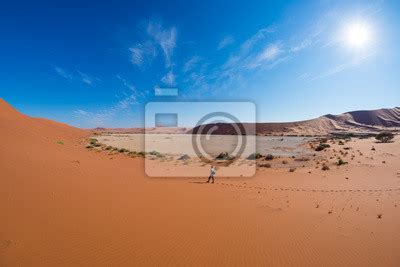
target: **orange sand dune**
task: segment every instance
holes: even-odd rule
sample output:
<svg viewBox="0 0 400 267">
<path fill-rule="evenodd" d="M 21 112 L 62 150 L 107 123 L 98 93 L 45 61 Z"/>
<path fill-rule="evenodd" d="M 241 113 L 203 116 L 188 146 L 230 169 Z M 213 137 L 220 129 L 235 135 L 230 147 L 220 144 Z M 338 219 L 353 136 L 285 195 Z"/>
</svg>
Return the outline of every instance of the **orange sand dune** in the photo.
<svg viewBox="0 0 400 267">
<path fill-rule="evenodd" d="M 391 109 L 368 110 L 347 112 L 339 115 L 334 115 L 328 114 L 314 119 L 302 121 L 292 122 L 262 123 L 251 124 L 252 123 L 241 123 L 246 130 L 246 134 L 254 134 L 254 129 L 258 135 L 326 135 L 339 132 L 354 133 L 375 133 L 382 130 L 399 131 L 400 123 L 400 108 L 396 107 Z M 218 123 L 218 129 L 213 131 L 214 134 L 229 134 L 227 135 L 237 134 L 235 128 L 228 123 Z M 205 127 L 204 132 L 207 132 L 216 125 L 210 124 Z M 198 126 L 188 132 L 193 132 L 197 133 L 200 127 Z"/>
<path fill-rule="evenodd" d="M 87 132 L 58 123 L 28 117 L 19 113 L 1 100 L 0 105 L 0 266 L 121 266 L 154 265 L 185 266 L 191 265 L 234 266 L 399 266 L 400 235 L 398 229 L 400 221 L 400 192 L 399 139 L 393 144 L 375 145 L 376 151 L 370 151 L 372 140 L 364 140 L 350 144 L 354 150 L 360 149 L 364 154 L 346 166 L 334 167 L 327 173 L 313 167 L 300 169 L 291 174 L 285 169 L 262 169 L 251 179 L 218 179 L 215 185 L 201 183 L 205 179 L 153 179 L 145 177 L 143 159 L 134 159 L 119 155 L 108 155 L 103 152 L 88 151 L 84 148 Z"/>
</svg>

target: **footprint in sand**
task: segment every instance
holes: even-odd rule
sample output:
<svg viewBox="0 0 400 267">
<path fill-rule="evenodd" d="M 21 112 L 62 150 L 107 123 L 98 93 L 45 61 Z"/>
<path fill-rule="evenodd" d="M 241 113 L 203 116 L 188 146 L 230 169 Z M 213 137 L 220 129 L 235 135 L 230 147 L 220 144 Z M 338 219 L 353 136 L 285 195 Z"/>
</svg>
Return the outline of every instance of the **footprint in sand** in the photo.
<svg viewBox="0 0 400 267">
<path fill-rule="evenodd" d="M 13 241 L 12 243 L 12 240 L 0 240 L 0 249 L 5 249 L 12 245 Z"/>
</svg>

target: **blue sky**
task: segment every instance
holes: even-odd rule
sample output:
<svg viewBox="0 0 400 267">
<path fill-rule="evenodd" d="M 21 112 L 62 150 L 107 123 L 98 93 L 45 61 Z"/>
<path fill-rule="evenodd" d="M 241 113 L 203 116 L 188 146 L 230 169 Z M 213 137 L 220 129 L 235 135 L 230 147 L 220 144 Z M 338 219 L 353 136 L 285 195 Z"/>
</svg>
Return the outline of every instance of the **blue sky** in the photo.
<svg viewBox="0 0 400 267">
<path fill-rule="evenodd" d="M 400 1 L 331 1 L 318 1 L 181 1 L 58 1 L 18 1 L 3 3 L 0 12 L 0 28 L 2 37 L 0 44 L 0 96 L 21 111 L 35 117 L 44 117 L 81 127 L 130 127 L 143 125 L 145 103 L 152 101 L 253 101 L 257 106 L 257 121 L 290 121 L 314 118 L 327 113 L 340 113 L 352 110 L 399 106 L 400 94 L 400 33 Z M 347 32 L 352 25 L 362 25 L 368 32 L 368 39 L 360 46 L 352 44 Z M 154 97 L 154 88 L 178 87 L 179 97 Z"/>
</svg>

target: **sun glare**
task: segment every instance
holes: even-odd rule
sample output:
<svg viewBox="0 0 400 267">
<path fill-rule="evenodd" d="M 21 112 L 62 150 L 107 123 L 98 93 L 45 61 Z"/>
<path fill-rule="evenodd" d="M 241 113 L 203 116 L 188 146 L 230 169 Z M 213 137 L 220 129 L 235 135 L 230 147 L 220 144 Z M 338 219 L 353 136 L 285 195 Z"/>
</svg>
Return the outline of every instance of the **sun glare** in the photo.
<svg viewBox="0 0 400 267">
<path fill-rule="evenodd" d="M 366 46 L 370 41 L 371 39 L 371 35 L 369 27 L 365 24 L 361 23 L 354 23 L 347 26 L 345 32 L 345 37 L 346 43 L 350 46 L 354 47 L 359 48 Z"/>
</svg>

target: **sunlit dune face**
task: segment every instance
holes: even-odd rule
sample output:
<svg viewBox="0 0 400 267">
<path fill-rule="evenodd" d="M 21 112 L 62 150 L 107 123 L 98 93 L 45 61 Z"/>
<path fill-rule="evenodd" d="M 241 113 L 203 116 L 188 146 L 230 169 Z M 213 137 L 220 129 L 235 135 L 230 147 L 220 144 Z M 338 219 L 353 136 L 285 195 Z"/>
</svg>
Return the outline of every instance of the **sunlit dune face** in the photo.
<svg viewBox="0 0 400 267">
<path fill-rule="evenodd" d="M 371 33 L 369 28 L 366 24 L 360 23 L 354 23 L 347 26 L 345 32 L 345 40 L 348 45 L 352 47 L 359 48 L 365 47 L 371 40 Z"/>
</svg>

